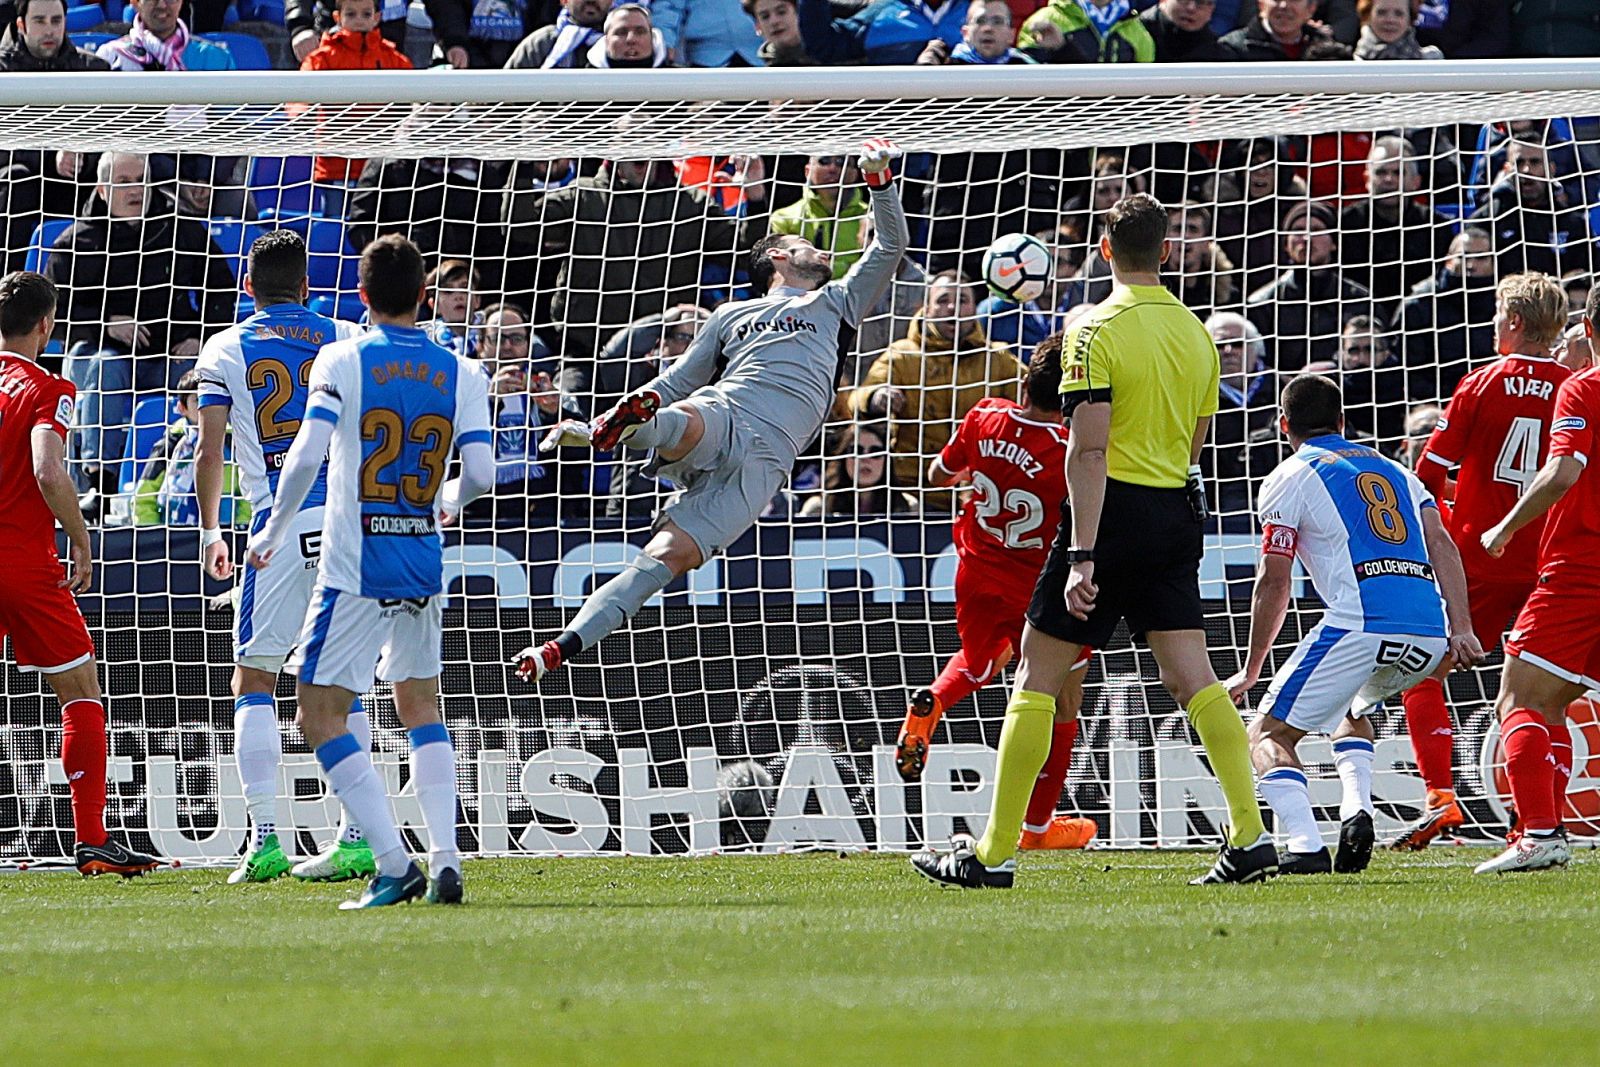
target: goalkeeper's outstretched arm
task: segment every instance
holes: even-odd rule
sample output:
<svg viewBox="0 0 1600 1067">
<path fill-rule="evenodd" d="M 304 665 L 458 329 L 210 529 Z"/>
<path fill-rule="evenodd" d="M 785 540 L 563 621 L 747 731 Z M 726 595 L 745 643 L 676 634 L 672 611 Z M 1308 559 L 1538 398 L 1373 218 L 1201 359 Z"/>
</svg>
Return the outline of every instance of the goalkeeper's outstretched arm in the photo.
<svg viewBox="0 0 1600 1067">
<path fill-rule="evenodd" d="M 869 187 L 873 213 L 874 239 L 863 255 L 840 281 L 829 286 L 829 296 L 838 301 L 839 314 L 851 327 L 857 327 L 866 315 L 877 303 L 894 279 L 908 243 L 908 228 L 904 211 L 892 178 L 889 162 L 900 152 L 891 142 L 876 138 L 865 143 L 860 161 L 861 169 Z"/>
</svg>

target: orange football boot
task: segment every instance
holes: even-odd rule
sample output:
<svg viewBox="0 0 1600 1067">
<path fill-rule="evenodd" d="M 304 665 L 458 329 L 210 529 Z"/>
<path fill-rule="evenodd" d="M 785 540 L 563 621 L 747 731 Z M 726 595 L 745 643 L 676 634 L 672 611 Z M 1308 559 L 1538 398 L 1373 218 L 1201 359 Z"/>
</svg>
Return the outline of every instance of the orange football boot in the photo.
<svg viewBox="0 0 1600 1067">
<path fill-rule="evenodd" d="M 931 744 L 933 732 L 944 711 L 931 689 L 923 688 L 918 690 L 912 695 L 905 720 L 897 740 L 895 755 L 896 768 L 903 781 L 910 783 L 920 781 L 926 762 L 928 749 Z"/>
<path fill-rule="evenodd" d="M 1419 851 L 1427 848 L 1432 841 L 1448 831 L 1463 826 L 1464 818 L 1453 791 L 1429 789 L 1427 793 L 1425 809 L 1420 817 L 1389 845 L 1390 849 L 1398 851 Z"/>
<path fill-rule="evenodd" d="M 1024 851 L 1045 850 L 1066 850 L 1083 849 L 1092 841 L 1097 832 L 1097 824 L 1091 819 L 1056 815 L 1045 832 L 1035 832 L 1023 829 L 1019 841 L 1019 849 Z"/>
</svg>

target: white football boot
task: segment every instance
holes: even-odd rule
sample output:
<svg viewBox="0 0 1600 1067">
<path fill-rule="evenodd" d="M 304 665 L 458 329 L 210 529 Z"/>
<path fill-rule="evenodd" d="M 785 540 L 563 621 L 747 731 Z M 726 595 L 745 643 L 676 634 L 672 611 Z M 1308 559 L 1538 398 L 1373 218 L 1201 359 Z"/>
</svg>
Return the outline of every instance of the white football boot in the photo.
<svg viewBox="0 0 1600 1067">
<path fill-rule="evenodd" d="M 1564 835 L 1558 833 L 1545 836 L 1525 833 L 1501 854 L 1478 865 L 1474 870 L 1475 874 L 1502 873 L 1537 870 L 1567 865 L 1571 858 L 1570 846 Z"/>
</svg>

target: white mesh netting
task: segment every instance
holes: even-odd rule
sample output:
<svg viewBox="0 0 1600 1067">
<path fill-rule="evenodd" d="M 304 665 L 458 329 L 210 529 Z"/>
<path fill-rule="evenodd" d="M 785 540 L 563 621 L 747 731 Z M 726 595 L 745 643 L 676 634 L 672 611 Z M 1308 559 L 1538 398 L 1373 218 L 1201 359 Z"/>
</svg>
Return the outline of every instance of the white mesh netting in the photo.
<svg viewBox="0 0 1600 1067">
<path fill-rule="evenodd" d="M 274 82 L 311 105 L 229 103 L 266 93 L 260 78 L 146 103 L 176 76 L 157 76 L 122 105 L 48 92 L 0 103 L 9 148 L 0 186 L 7 269 L 44 269 L 64 292 L 54 362 L 81 391 L 69 461 L 92 505 L 99 580 L 82 604 L 100 650 L 112 735 L 110 824 L 165 856 L 231 863 L 247 825 L 232 753 L 231 636 L 237 593 L 200 575 L 182 379 L 202 338 L 254 310 L 238 289 L 244 254 L 261 231 L 291 226 L 309 239 L 313 308 L 357 319 L 354 266 L 363 242 L 388 231 L 408 234 L 440 270 L 429 328 L 486 363 L 494 380 L 500 484 L 448 538 L 444 709 L 460 755 L 461 847 L 479 853 L 903 847 L 982 825 L 1006 685 L 999 680 L 946 714 L 922 785 L 901 783 L 891 753 L 909 690 L 928 684 L 954 649 L 952 495 L 926 486 L 922 471 L 978 396 L 1016 396 L 1016 358 L 1110 288 L 1094 245 L 1097 215 L 1124 192 L 1148 189 L 1174 208 L 1172 287 L 1226 341 L 1224 394 L 1205 466 L 1216 511 L 1202 578 L 1218 672 L 1237 667 L 1256 552 L 1253 489 L 1283 454 L 1271 428 L 1278 384 L 1309 364 L 1341 377 L 1353 431 L 1406 458 L 1466 369 L 1491 358 L 1495 277 L 1532 268 L 1586 294 L 1600 215 L 1600 95 L 1550 88 L 1548 69 L 1529 64 L 1528 89 L 1366 91 L 1351 77 L 1311 92 L 1245 92 L 1240 68 L 1182 93 L 1069 96 L 1060 77 L 985 83 L 967 95 L 906 98 L 930 73 L 864 73 L 856 99 L 719 73 L 678 98 L 478 103 L 473 76 L 348 78 L 319 98 L 315 76 Z M 512 679 L 505 659 L 560 629 L 589 589 L 631 559 L 665 490 L 609 457 L 531 455 L 540 427 L 567 413 L 590 413 L 652 377 L 718 301 L 748 295 L 742 252 L 769 228 L 788 227 L 848 258 L 862 244 L 864 204 L 845 155 L 867 134 L 897 139 L 913 242 L 894 290 L 842 349 L 835 416 L 755 530 L 537 691 Z M 1090 668 L 1082 738 L 1059 809 L 1096 818 L 1103 844 L 1193 846 L 1214 840 L 1222 803 L 1183 717 L 1123 634 Z M 35 678 L 6 667 L 0 736 L 0 863 L 52 861 L 72 845 L 56 704 Z M 1448 683 L 1467 837 L 1502 833 L 1507 806 L 1494 782 L 1496 660 Z M 1039 234 L 1056 255 L 1057 277 L 1034 307 L 1007 306 L 975 288 L 956 295 L 954 320 L 921 313 L 933 274 L 973 274 L 989 241 L 1012 231 Z M 278 690 L 287 743 L 279 821 L 300 853 L 326 837 L 337 810 L 292 722 L 293 685 Z M 1381 836 L 1415 816 L 1423 790 L 1398 704 L 1379 715 L 1376 793 Z M 1582 705 L 1569 818 L 1580 833 L 1600 829 L 1600 719 Z M 405 739 L 380 686 L 374 744 L 403 822 L 421 828 L 405 786 Z M 1325 738 L 1303 745 L 1319 815 L 1335 823 L 1338 788 Z M 1308 585 L 1273 655 L 1277 665 L 1318 613 Z M 249 511 L 235 501 L 224 520 L 242 547 Z M 910 401 L 884 413 L 875 392 L 887 383 Z M 603 91 L 584 73 L 578 97 Z"/>
</svg>

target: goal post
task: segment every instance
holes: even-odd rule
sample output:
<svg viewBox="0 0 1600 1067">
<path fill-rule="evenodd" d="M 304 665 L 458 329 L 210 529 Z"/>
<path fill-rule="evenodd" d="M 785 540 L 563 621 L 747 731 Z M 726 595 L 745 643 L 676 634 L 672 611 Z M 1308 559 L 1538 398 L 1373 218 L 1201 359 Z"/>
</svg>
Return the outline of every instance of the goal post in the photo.
<svg viewBox="0 0 1600 1067">
<path fill-rule="evenodd" d="M 254 310 L 239 288 L 251 240 L 277 226 L 307 237 L 312 308 L 355 319 L 355 265 L 363 239 L 404 232 L 440 271 L 429 328 L 494 376 L 498 487 L 444 538 L 448 585 L 442 705 L 458 749 L 462 849 L 490 855 L 914 848 L 984 822 L 1007 684 L 1002 678 L 947 713 L 921 784 L 901 783 L 891 753 L 909 691 L 928 684 L 954 650 L 952 496 L 921 474 L 977 397 L 1017 395 L 1017 357 L 1106 293 L 1111 279 L 1094 249 L 1096 215 L 1125 191 L 1155 191 L 1174 211 L 1171 287 L 1235 350 L 1205 468 L 1215 510 L 1202 570 L 1209 644 L 1224 677 L 1242 656 L 1255 555 L 1254 488 L 1284 453 L 1272 430 L 1278 386 L 1306 365 L 1341 379 L 1354 432 L 1395 454 L 1415 455 L 1417 428 L 1468 368 L 1492 357 L 1493 280 L 1517 269 L 1546 270 L 1585 291 L 1600 248 L 1600 64 L 1522 60 L 961 69 L 917 67 L 741 70 L 14 75 L 0 80 L 0 113 L 12 164 L 0 174 L 7 269 L 46 269 L 64 293 L 52 364 L 80 387 L 71 469 L 95 503 L 96 588 L 80 600 L 98 646 L 112 737 L 108 820 L 140 846 L 188 863 L 232 864 L 245 840 L 245 808 L 233 760 L 230 633 L 242 590 L 202 577 L 193 508 L 191 431 L 176 405 L 197 343 Z M 867 135 L 897 140 L 912 248 L 892 289 L 840 349 L 840 392 L 828 425 L 753 531 L 648 605 L 637 619 L 536 689 L 514 679 L 506 660 L 558 631 L 590 590 L 633 559 L 666 492 L 622 457 L 538 456 L 539 429 L 561 415 L 588 414 L 669 364 L 715 302 L 750 295 L 742 254 L 762 232 L 789 226 L 849 261 L 869 237 L 847 158 Z M 1215 842 L 1223 804 L 1183 715 L 1161 688 L 1152 658 L 1121 633 L 1090 669 L 1080 745 L 1059 810 L 1096 818 L 1102 845 L 1193 848 Z M 55 700 L 6 660 L 0 721 L 0 865 L 66 861 L 73 843 Z M 1500 661 L 1451 680 L 1457 782 L 1473 840 L 1502 835 L 1507 814 L 1491 710 Z M 994 236 L 1039 234 L 1056 258 L 1049 307 L 1006 307 L 958 284 L 953 316 L 934 307 L 928 281 L 946 271 L 973 273 Z M 285 747 L 278 823 L 296 854 L 326 840 L 337 809 L 292 721 L 293 684 L 279 680 Z M 1375 787 L 1381 836 L 1415 815 L 1423 793 L 1398 703 L 1379 712 Z M 1568 818 L 1575 833 L 1600 834 L 1600 713 L 1574 706 L 1575 769 Z M 375 756 L 403 825 L 421 833 L 398 722 L 384 686 L 372 693 Z M 1318 816 L 1336 823 L 1339 786 L 1325 738 L 1304 745 Z M 1268 673 L 1320 615 L 1303 580 Z M 242 489 L 224 510 L 237 561 L 252 522 Z M 1506 461 L 1524 475 L 1539 446 L 1521 439 Z M 122 316 L 149 337 L 130 343 L 105 329 Z"/>
</svg>

